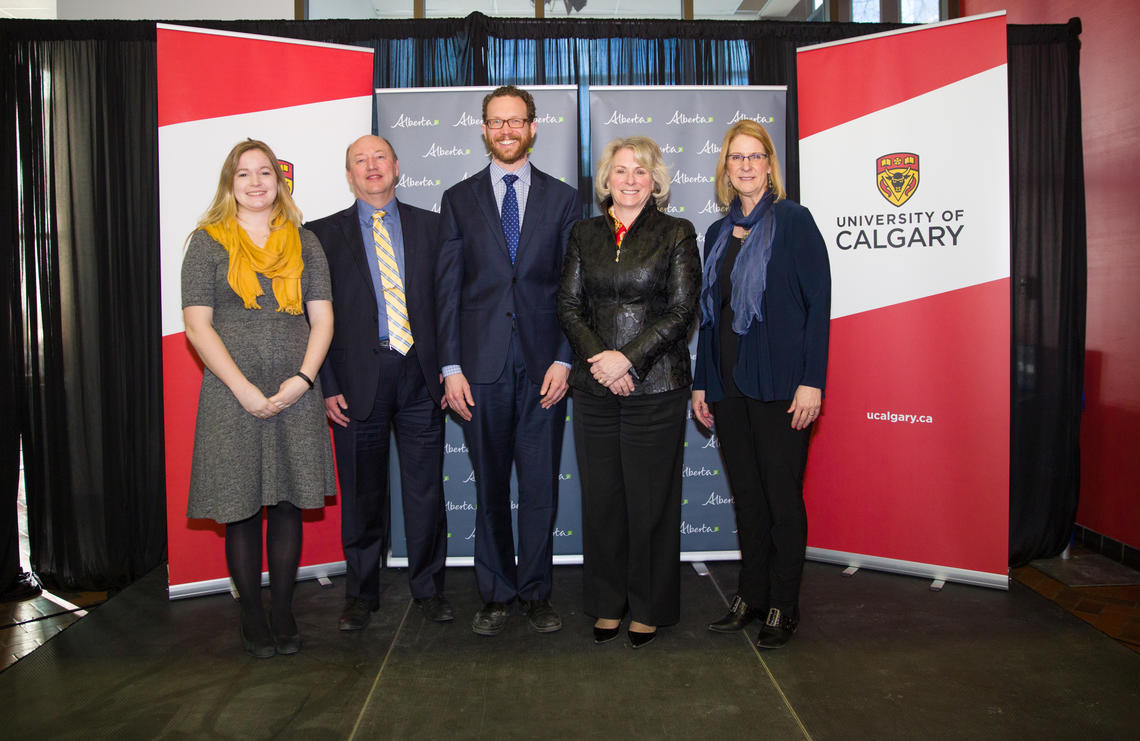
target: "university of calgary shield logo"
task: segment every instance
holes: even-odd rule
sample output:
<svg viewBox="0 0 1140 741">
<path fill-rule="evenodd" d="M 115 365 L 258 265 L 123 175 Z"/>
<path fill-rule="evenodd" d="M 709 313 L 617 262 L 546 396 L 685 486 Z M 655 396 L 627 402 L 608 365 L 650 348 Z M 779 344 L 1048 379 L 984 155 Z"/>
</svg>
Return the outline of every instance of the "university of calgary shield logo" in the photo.
<svg viewBox="0 0 1140 741">
<path fill-rule="evenodd" d="M 288 186 L 291 195 L 294 189 L 294 164 L 288 161 L 279 159 L 280 168 Z"/>
<path fill-rule="evenodd" d="M 913 153 L 902 152 L 884 155 L 877 157 L 877 184 L 879 192 L 891 203 L 897 207 L 901 206 L 914 194 L 919 184 L 919 156 Z"/>
</svg>

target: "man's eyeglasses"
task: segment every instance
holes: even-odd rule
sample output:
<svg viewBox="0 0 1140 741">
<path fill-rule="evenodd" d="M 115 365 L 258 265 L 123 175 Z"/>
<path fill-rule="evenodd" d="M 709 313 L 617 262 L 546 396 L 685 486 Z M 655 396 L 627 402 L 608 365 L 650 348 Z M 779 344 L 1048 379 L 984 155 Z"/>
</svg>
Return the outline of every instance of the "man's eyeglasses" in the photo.
<svg viewBox="0 0 1140 741">
<path fill-rule="evenodd" d="M 757 165 L 763 160 L 768 159 L 769 155 L 766 153 L 758 152 L 746 155 L 737 153 L 727 154 L 727 160 L 735 165 L 743 164 L 746 160 L 751 163 Z"/>
<path fill-rule="evenodd" d="M 490 129 L 501 129 L 505 124 L 514 129 L 521 128 L 531 120 L 527 118 L 517 118 L 503 119 L 494 118 L 488 119 L 483 123 Z"/>
</svg>

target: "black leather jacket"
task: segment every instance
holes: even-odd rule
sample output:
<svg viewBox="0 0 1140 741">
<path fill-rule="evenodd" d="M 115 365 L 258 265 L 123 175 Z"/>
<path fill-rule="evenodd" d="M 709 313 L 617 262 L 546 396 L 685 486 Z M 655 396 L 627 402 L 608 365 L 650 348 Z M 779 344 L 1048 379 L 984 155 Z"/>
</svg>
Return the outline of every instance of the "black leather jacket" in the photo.
<svg viewBox="0 0 1140 741">
<path fill-rule="evenodd" d="M 689 386 L 692 380 L 688 338 L 697 316 L 701 277 L 700 259 L 693 225 L 688 221 L 661 213 L 651 198 L 625 235 L 619 257 L 611 220 L 606 214 L 577 222 L 571 232 L 558 293 L 558 317 L 575 355 L 570 380 L 571 387 L 600 396 L 612 393 L 592 378 L 586 359 L 606 349 L 620 350 L 631 362 L 635 380 L 635 396 L 663 392 Z"/>
</svg>

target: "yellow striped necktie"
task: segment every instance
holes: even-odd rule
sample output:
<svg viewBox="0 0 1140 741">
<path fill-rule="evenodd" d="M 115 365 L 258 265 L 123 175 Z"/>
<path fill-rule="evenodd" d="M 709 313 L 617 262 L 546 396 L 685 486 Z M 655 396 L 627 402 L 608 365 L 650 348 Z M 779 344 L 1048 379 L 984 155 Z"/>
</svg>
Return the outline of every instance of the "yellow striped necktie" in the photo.
<svg viewBox="0 0 1140 741">
<path fill-rule="evenodd" d="M 389 234 L 382 222 L 385 211 L 375 211 L 372 218 L 373 226 L 373 238 L 384 294 L 389 342 L 391 348 L 405 356 L 414 343 L 406 307 L 406 297 Z"/>
</svg>

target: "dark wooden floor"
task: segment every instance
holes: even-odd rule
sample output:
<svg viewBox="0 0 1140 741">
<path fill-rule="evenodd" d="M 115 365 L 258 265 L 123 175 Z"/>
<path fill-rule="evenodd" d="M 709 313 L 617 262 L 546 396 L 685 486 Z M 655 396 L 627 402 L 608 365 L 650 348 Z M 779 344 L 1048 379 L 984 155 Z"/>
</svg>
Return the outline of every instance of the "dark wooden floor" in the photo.
<svg viewBox="0 0 1140 741">
<path fill-rule="evenodd" d="M 767 738 L 784 739 L 1135 738 L 1140 704 L 1140 574 L 1115 587 L 1065 584 L 1065 565 L 1040 562 L 1014 570 L 1009 592 L 950 584 L 934 593 L 925 580 L 866 571 L 844 578 L 840 567 L 810 562 L 805 570 L 800 631 L 788 648 L 758 652 L 747 635 L 712 635 L 703 625 L 720 614 L 735 586 L 735 563 L 715 563 L 705 577 L 682 564 L 683 619 L 647 648 L 633 652 L 622 641 L 593 646 L 589 618 L 580 613 L 581 567 L 557 567 L 555 600 L 567 626 L 559 634 L 537 635 L 515 614 L 503 635 L 488 639 L 472 635 L 467 623 L 478 605 L 472 569 L 448 569 L 448 590 L 459 619 L 449 626 L 430 623 L 411 604 L 403 571 L 389 571 L 381 610 L 362 634 L 336 631 L 343 581 L 324 588 L 309 580 L 297 586 L 296 611 L 306 644 L 298 656 L 253 660 L 238 647 L 236 605 L 228 594 L 169 602 L 164 566 L 109 600 L 105 593 L 50 594 L 0 607 L 0 738 L 406 738 Z"/>
<path fill-rule="evenodd" d="M 448 590 L 459 619 L 449 626 L 431 623 L 411 604 L 403 571 L 390 571 L 381 609 L 365 632 L 350 635 L 336 630 L 343 581 L 324 588 L 309 580 L 297 586 L 296 611 L 306 644 L 299 655 L 256 661 L 238 647 L 236 604 L 228 594 L 169 602 L 162 568 L 111 598 L 0 674 L 0 736 L 15 738 L 404 738 L 774 738 L 779 739 L 940 738 L 1134 738 L 1140 702 L 1140 654 L 1036 592 L 1050 585 L 1013 582 L 1009 592 L 951 584 L 934 593 L 926 580 L 867 571 L 845 578 L 840 567 L 809 562 L 804 574 L 801 628 L 788 648 L 767 652 L 754 650 L 749 636 L 711 634 L 703 624 L 721 613 L 735 582 L 735 564 L 719 562 L 706 577 L 681 564 L 683 619 L 643 650 L 633 651 L 621 640 L 598 647 L 591 642 L 591 620 L 580 612 L 581 568 L 557 567 L 555 601 L 566 623 L 561 633 L 537 635 L 515 614 L 502 635 L 485 639 L 472 634 L 467 623 L 478 605 L 472 569 L 449 569 Z M 1075 603 L 1091 614 L 1091 598 L 1105 601 L 1099 615 L 1113 614 L 1130 593 L 1099 589 Z"/>
</svg>

